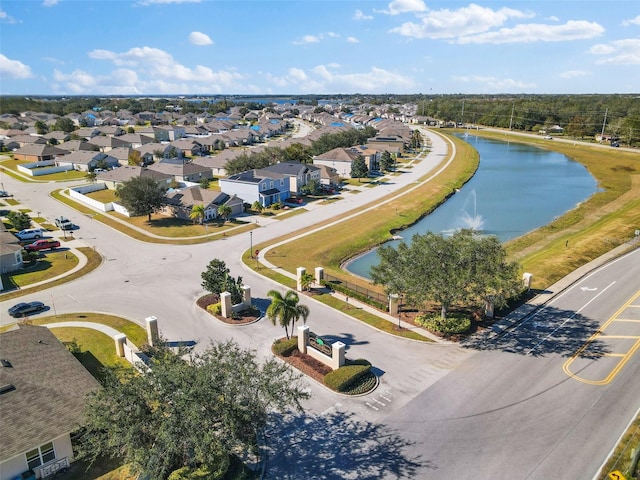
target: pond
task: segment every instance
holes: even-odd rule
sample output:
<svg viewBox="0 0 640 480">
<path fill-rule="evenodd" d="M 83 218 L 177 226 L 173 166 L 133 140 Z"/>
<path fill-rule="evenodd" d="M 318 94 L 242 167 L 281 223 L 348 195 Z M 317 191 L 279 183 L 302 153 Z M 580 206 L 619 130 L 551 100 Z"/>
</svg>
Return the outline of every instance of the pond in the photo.
<svg viewBox="0 0 640 480">
<path fill-rule="evenodd" d="M 397 234 L 405 241 L 409 241 L 414 234 L 422 234 L 428 231 L 447 234 L 461 228 L 472 228 L 488 235 L 494 235 L 504 242 L 527 233 L 552 221 L 578 205 L 597 191 L 597 182 L 582 165 L 562 154 L 525 144 L 488 139 L 466 133 L 458 135 L 475 147 L 480 156 L 480 165 L 473 178 L 436 210 L 416 224 Z M 349 262 L 346 270 L 369 279 L 371 266 L 377 264 L 378 258 L 375 249 Z M 401 240 L 390 242 L 393 246 Z"/>
</svg>

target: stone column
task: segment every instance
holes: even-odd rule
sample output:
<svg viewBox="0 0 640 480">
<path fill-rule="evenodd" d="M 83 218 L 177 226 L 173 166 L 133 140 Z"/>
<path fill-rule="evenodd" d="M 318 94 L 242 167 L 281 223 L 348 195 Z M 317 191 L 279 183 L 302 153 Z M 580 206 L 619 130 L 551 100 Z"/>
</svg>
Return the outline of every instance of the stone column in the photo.
<svg viewBox="0 0 640 480">
<path fill-rule="evenodd" d="M 489 298 L 485 299 L 484 314 L 487 318 L 493 318 L 494 316 L 494 306 L 495 306 L 493 297 L 487 297 Z"/>
<path fill-rule="evenodd" d="M 231 292 L 222 292 L 220 295 L 221 309 L 221 313 L 224 318 L 230 318 L 232 310 L 231 297 Z"/>
<path fill-rule="evenodd" d="M 296 271 L 297 271 L 296 280 L 297 278 L 297 288 L 296 286 L 297 291 L 301 291 L 303 290 L 302 285 L 302 278 L 306 273 L 306 269 L 303 267 L 298 267 Z"/>
<path fill-rule="evenodd" d="M 532 278 L 533 275 L 530 273 L 526 273 L 526 271 L 523 275 L 523 283 L 524 287 L 528 290 L 531 288 Z"/>
<path fill-rule="evenodd" d="M 148 341 L 149 345 L 154 346 L 159 339 L 158 326 L 157 322 L 158 318 L 154 316 L 150 316 L 145 318 L 146 326 Z"/>
<path fill-rule="evenodd" d="M 120 333 L 113 336 L 115 343 L 116 352 L 117 356 L 122 357 L 126 356 L 125 355 L 124 349 L 124 345 L 127 341 L 127 337 L 124 333 Z"/>
<path fill-rule="evenodd" d="M 323 267 L 316 267 L 315 270 L 315 281 L 317 286 L 321 286 L 324 278 L 324 271 Z"/>
<path fill-rule="evenodd" d="M 399 312 L 399 295 L 397 294 L 390 294 L 389 297 L 389 314 L 393 315 L 397 315 Z"/>
<path fill-rule="evenodd" d="M 305 325 L 298 327 L 298 349 L 301 353 L 306 354 L 307 352 L 307 347 L 309 340 L 309 326 Z"/>
<path fill-rule="evenodd" d="M 244 284 L 242 288 L 243 292 L 243 304 L 245 308 L 247 308 L 251 306 L 252 299 L 251 294 L 251 290 L 250 286 L 245 285 Z"/>
<path fill-rule="evenodd" d="M 344 365 L 345 361 L 345 344 L 339 341 L 332 344 L 332 363 L 331 367 L 335 370 Z"/>
</svg>

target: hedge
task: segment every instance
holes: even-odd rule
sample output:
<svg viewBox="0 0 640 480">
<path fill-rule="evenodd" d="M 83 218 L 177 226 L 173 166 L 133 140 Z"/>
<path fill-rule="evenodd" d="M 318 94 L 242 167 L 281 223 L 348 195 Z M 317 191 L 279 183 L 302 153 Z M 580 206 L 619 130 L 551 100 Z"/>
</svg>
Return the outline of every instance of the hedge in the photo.
<svg viewBox="0 0 640 480">
<path fill-rule="evenodd" d="M 432 331 L 450 335 L 468 333 L 471 328 L 471 319 L 467 316 L 461 316 L 451 315 L 443 319 L 439 315 L 435 316 L 422 315 L 416 318 L 415 323 Z"/>
<path fill-rule="evenodd" d="M 371 370 L 371 364 L 364 360 L 361 365 L 354 362 L 350 362 L 351 364 L 343 366 L 325 375 L 324 380 L 325 385 L 333 390 L 340 392 L 343 392 L 347 390 L 349 386 Z"/>
<path fill-rule="evenodd" d="M 284 340 L 282 339 L 278 340 L 273 344 L 272 349 L 275 354 L 284 357 L 290 356 L 292 352 L 297 349 L 298 341 L 297 337 L 292 337 L 289 339 Z"/>
</svg>

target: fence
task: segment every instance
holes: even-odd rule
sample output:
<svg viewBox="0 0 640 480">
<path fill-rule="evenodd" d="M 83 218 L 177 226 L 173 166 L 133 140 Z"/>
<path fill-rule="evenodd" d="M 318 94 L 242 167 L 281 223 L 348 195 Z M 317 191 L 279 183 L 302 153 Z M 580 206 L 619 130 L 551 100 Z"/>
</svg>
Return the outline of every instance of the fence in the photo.
<svg viewBox="0 0 640 480">
<path fill-rule="evenodd" d="M 347 289 L 360 295 L 368 299 L 371 299 L 383 305 L 388 304 L 388 299 L 387 295 L 378 292 L 331 275 L 325 272 L 324 277 L 325 281 L 333 286 L 338 286 L 337 290 Z"/>
</svg>

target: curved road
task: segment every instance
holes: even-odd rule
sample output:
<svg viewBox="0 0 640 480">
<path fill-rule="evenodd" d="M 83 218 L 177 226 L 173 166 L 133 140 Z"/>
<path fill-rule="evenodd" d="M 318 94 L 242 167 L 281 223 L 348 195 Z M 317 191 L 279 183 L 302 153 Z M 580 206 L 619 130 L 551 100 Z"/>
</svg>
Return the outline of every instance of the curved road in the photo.
<svg viewBox="0 0 640 480">
<path fill-rule="evenodd" d="M 624 303 L 630 300 L 640 274 L 640 254 L 637 250 L 623 261 L 611 263 L 556 298 L 527 321 L 499 336 L 488 333 L 465 345 L 424 344 L 389 336 L 305 297 L 311 311 L 308 323 L 317 334 L 346 343 L 348 357 L 370 359 L 382 381 L 377 390 L 363 397 L 346 399 L 308 380 L 312 397 L 305 405 L 305 414 L 276 418 L 268 435 L 268 478 L 434 478 L 531 478 L 591 478 L 637 407 L 640 392 L 638 352 L 632 353 L 609 383 L 598 386 L 611 362 L 625 350 L 602 336 L 587 342 Z M 241 266 L 240 255 L 251 245 L 248 233 L 201 245 L 183 246 L 144 243 L 134 240 L 51 199 L 47 193 L 60 185 L 21 183 L 3 175 L 4 185 L 26 205 L 50 219 L 63 214 L 82 227 L 75 236 L 104 255 L 104 263 L 99 269 L 75 281 L 21 298 L 50 303 L 57 313 L 99 311 L 120 315 L 142 324 L 146 316 L 157 315 L 162 335 L 170 340 L 194 340 L 205 346 L 210 340 L 235 339 L 241 346 L 255 349 L 260 355 L 269 355 L 271 342 L 283 332 L 264 319 L 250 326 L 233 327 L 217 322 L 195 306 L 195 301 L 202 293 L 200 274 L 212 258 L 223 258 L 234 275 L 242 275 L 259 307 L 267 306 L 266 293 L 275 284 Z M 447 145 L 442 138 L 429 131 L 433 147 L 430 153 L 409 172 L 393 179 L 397 184 L 368 189 L 327 206 L 310 206 L 312 213 L 297 215 L 281 221 L 261 221 L 261 228 L 252 231 L 254 245 L 355 209 L 416 180 L 434 168 L 446 156 Z M 615 320 L 609 324 L 634 329 L 636 322 Z M 1 312 L 16 301 L 0 302 Z M 572 355 L 588 344 L 571 363 Z M 630 305 L 629 313 L 640 309 Z M 2 324 L 11 321 L 2 315 Z"/>
</svg>

